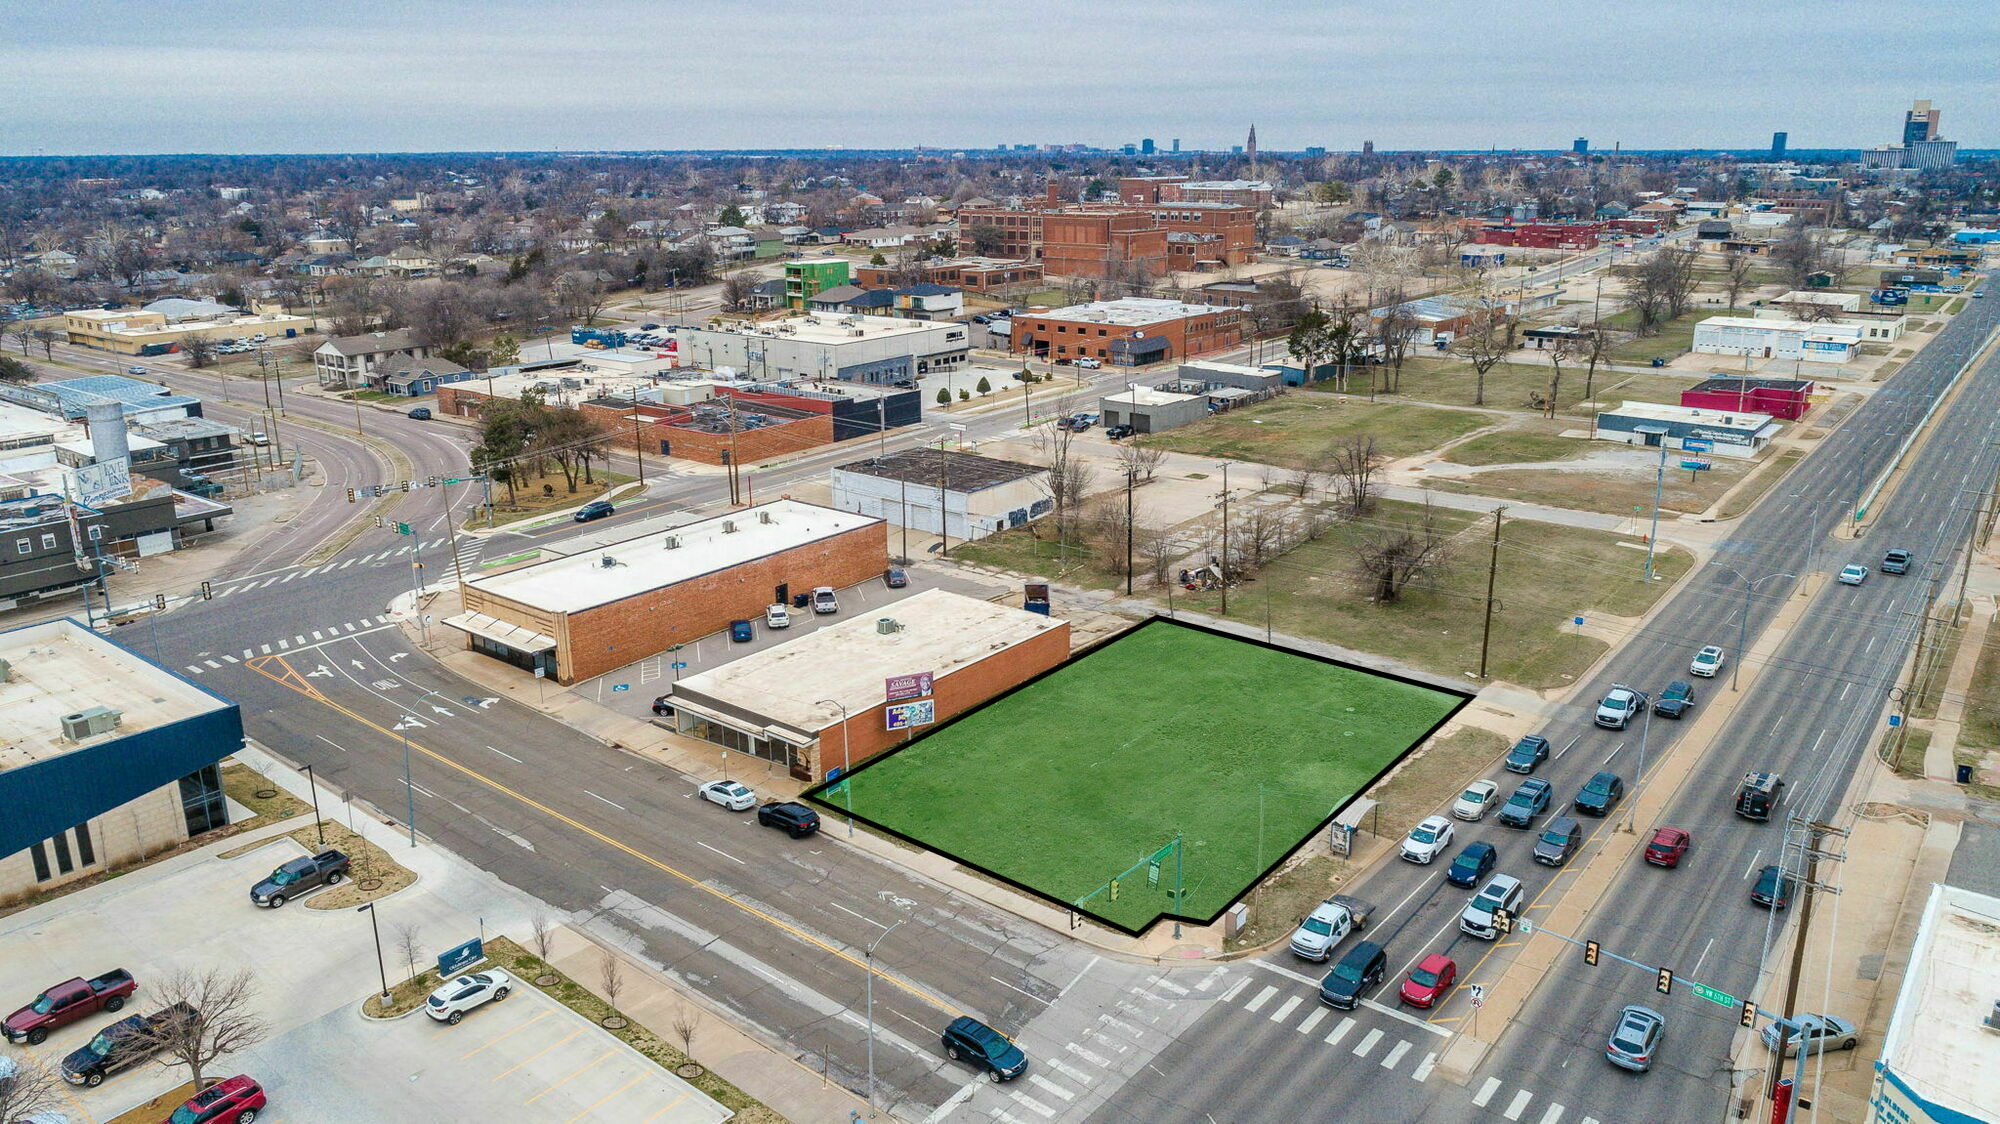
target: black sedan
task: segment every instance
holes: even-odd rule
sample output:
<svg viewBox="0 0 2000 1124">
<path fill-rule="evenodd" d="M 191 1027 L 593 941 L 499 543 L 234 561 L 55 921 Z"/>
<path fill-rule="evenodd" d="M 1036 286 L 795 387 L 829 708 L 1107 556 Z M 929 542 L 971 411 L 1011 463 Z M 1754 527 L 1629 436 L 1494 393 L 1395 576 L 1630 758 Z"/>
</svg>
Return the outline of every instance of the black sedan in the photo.
<svg viewBox="0 0 2000 1124">
<path fill-rule="evenodd" d="M 1681 719 L 1694 702 L 1694 692 L 1690 681 L 1677 680 L 1672 682 L 1656 696 L 1653 706 L 1653 713 L 1658 716 L 1671 719 Z"/>
</svg>

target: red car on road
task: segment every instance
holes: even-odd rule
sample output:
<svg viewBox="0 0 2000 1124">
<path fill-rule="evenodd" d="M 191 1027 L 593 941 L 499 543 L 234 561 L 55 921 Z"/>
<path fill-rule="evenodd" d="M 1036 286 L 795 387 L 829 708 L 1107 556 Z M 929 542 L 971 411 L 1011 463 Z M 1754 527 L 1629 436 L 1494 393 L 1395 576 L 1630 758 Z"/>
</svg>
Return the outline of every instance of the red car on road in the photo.
<svg viewBox="0 0 2000 1124">
<path fill-rule="evenodd" d="M 1653 865 L 1671 868 L 1676 867 L 1691 845 L 1691 835 L 1686 830 L 1670 826 L 1662 826 L 1655 831 L 1644 852 L 1645 861 Z"/>
<path fill-rule="evenodd" d="M 266 1106 L 266 1095 L 258 1083 L 247 1075 L 237 1075 L 212 1085 L 188 1100 L 161 1124 L 252 1124 L 258 1111 Z"/>
<path fill-rule="evenodd" d="M 1432 1008 L 1455 982 L 1457 973 L 1456 962 L 1442 954 L 1431 954 L 1423 959 L 1400 988 L 1401 1002 L 1420 1008 Z"/>
</svg>

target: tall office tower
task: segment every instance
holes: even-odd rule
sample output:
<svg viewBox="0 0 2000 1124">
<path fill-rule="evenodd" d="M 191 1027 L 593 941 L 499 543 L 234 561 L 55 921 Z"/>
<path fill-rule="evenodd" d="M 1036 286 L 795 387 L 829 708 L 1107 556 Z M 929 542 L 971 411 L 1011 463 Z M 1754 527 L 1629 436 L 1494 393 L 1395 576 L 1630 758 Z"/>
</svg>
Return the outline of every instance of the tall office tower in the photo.
<svg viewBox="0 0 2000 1124">
<path fill-rule="evenodd" d="M 1938 129 L 1940 113 L 1927 98 L 1913 102 L 1913 106 L 1906 114 L 1903 132 L 1903 143 L 1906 147 L 1922 142 L 1938 139 Z"/>
<path fill-rule="evenodd" d="M 1150 156 L 1156 154 L 1156 145 L 1153 138 L 1142 138 L 1140 145 L 1140 154 Z"/>
<path fill-rule="evenodd" d="M 1179 138 L 1173 138 L 1171 142 L 1171 149 L 1173 153 L 1178 154 L 1181 150 L 1181 142 Z"/>
<path fill-rule="evenodd" d="M 1785 158 L 1788 141 L 1788 132 L 1778 131 L 1773 133 L 1770 154 L 1772 160 L 1777 161 Z"/>
<path fill-rule="evenodd" d="M 1588 142 L 1587 138 L 1579 137 L 1572 142 L 1572 152 L 1576 154 L 1584 154 L 1588 152 Z"/>
</svg>

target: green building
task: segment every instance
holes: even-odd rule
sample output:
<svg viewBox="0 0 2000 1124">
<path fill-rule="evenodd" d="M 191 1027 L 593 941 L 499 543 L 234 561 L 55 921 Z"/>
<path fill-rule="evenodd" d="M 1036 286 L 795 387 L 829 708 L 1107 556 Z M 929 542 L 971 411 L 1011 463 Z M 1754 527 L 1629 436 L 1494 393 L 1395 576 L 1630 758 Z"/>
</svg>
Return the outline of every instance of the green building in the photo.
<svg viewBox="0 0 2000 1124">
<path fill-rule="evenodd" d="M 804 311 L 808 300 L 827 289 L 850 284 L 850 263 L 844 259 L 827 257 L 789 262 L 784 267 L 785 293 L 788 306 L 795 311 Z"/>
</svg>

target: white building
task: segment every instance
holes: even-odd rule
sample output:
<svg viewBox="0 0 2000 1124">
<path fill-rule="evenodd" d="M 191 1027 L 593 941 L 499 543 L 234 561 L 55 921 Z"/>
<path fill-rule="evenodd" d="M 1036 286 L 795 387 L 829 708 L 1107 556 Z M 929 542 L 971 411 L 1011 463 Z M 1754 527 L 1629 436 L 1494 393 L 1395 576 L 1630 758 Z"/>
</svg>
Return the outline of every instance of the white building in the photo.
<svg viewBox="0 0 2000 1124">
<path fill-rule="evenodd" d="M 928 534 L 939 534 L 941 506 L 946 534 L 953 542 L 974 539 L 1041 517 L 1051 509 L 1046 468 L 951 450 L 921 448 L 838 466 L 832 472 L 833 506 L 843 511 L 878 516 L 896 525 Z"/>
<path fill-rule="evenodd" d="M 1634 445 L 1682 450 L 1693 456 L 1755 457 L 1782 428 L 1773 417 L 1763 414 L 1641 402 L 1626 402 L 1596 415 L 1595 437 Z M 1697 442 L 1689 449 L 1688 441 Z"/>
<path fill-rule="evenodd" d="M 1837 323 L 1734 317 L 1713 317 L 1697 323 L 1691 349 L 1697 353 L 1799 360 L 1826 363 L 1847 363 L 1858 357 L 1864 333 L 1859 327 Z"/>
<path fill-rule="evenodd" d="M 875 317 L 810 314 L 771 321 L 710 329 L 680 329 L 680 361 L 714 370 L 730 367 L 761 381 L 786 381 L 798 378 L 836 379 L 874 384 L 914 383 L 921 374 L 953 370 L 966 361 L 969 352 L 967 324 L 952 322 L 935 323 Z"/>
<path fill-rule="evenodd" d="M 1877 1061 L 1867 1120 L 1872 1124 L 1959 1124 L 2000 1120 L 2000 1009 L 2000 899 L 1939 883 L 1932 887 Z"/>
</svg>

